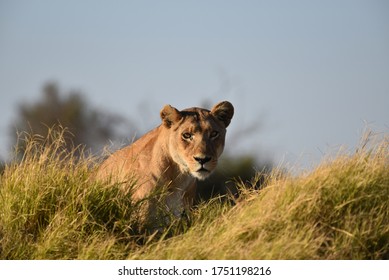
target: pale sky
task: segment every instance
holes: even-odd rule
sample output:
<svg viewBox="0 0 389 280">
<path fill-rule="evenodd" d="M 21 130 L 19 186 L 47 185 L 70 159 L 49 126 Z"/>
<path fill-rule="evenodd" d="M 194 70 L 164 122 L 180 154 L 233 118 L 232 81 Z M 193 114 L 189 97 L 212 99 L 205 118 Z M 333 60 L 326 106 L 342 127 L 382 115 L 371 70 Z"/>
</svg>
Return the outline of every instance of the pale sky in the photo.
<svg viewBox="0 0 389 280">
<path fill-rule="evenodd" d="M 50 81 L 57 82 L 62 91 L 81 90 L 93 107 L 102 108 L 141 122 L 142 130 L 159 124 L 159 110 L 167 103 L 180 109 L 202 105 L 206 101 L 212 105 L 222 100 L 230 100 L 235 106 L 236 113 L 228 131 L 227 149 L 274 160 L 276 164 L 281 161 L 292 162 L 298 161 L 305 166 L 318 161 L 326 151 L 344 145 L 354 148 L 367 122 L 376 132 L 389 133 L 389 1 L 382 0 L 290 1 L 247 1 L 241 0 L 209 1 L 62 1 L 44 0 L 38 1 L 0 0 L 0 109 L 2 113 L 0 120 L 0 157 L 6 159 L 10 144 L 9 131 L 19 103 L 36 101 L 44 84 Z M 252 126 L 260 128 L 246 136 L 242 132 Z M 128 139 L 143 131 L 129 131 Z"/>
</svg>

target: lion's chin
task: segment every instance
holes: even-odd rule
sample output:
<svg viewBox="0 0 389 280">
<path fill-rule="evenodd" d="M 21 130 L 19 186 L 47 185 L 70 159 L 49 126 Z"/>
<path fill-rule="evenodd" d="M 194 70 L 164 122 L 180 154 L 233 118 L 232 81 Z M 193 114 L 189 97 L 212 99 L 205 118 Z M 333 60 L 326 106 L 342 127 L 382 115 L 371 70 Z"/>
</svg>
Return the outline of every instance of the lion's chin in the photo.
<svg viewBox="0 0 389 280">
<path fill-rule="evenodd" d="M 191 172 L 192 176 L 199 180 L 204 180 L 209 177 L 212 172 L 206 169 L 201 169 L 193 172 Z"/>
</svg>

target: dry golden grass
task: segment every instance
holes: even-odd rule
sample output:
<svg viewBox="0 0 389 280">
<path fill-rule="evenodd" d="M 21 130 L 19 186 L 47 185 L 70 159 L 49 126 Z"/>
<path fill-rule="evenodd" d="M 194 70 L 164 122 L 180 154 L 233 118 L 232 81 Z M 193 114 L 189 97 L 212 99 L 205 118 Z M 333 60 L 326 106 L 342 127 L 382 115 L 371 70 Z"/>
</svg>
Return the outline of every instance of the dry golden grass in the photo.
<svg viewBox="0 0 389 280">
<path fill-rule="evenodd" d="M 29 140 L 22 160 L 8 165 L 0 178 L 0 259 L 389 259 L 389 143 L 388 138 L 370 146 L 363 143 L 358 151 L 350 155 L 340 154 L 331 160 L 327 160 L 308 174 L 294 176 L 275 171 L 267 177 L 264 188 L 256 191 L 242 190 L 242 194 L 234 206 L 217 199 L 201 204 L 191 215 L 191 226 L 176 220 L 164 236 L 142 236 L 137 230 L 137 205 L 121 192 L 119 186 L 101 184 L 88 180 L 95 161 L 89 157 L 74 157 L 83 153 L 68 153 L 63 147 L 63 133 L 54 133 L 47 139 L 33 137 Z"/>
</svg>

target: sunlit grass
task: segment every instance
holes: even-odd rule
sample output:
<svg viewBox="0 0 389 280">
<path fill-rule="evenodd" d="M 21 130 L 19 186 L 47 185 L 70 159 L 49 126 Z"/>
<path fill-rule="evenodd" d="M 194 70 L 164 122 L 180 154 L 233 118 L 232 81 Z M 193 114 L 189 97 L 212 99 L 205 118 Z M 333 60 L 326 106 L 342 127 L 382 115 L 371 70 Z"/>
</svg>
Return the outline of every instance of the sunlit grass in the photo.
<svg viewBox="0 0 389 280">
<path fill-rule="evenodd" d="M 102 185 L 90 180 L 90 168 L 94 163 L 92 158 L 75 157 L 74 154 L 83 154 L 78 151 L 69 152 L 64 149 L 64 134 L 53 131 L 49 138 L 32 137 L 28 139 L 26 149 L 20 162 L 8 165 L 0 178 L 0 235 L 1 239 L 0 250 L 1 259 L 34 259 L 121 258 L 125 257 L 129 249 L 136 246 L 136 239 L 131 228 L 134 224 L 132 203 L 129 198 L 122 193 L 117 185 Z"/>
<path fill-rule="evenodd" d="M 333 159 L 327 159 L 311 172 L 294 176 L 275 171 L 266 177 L 264 187 L 259 190 L 245 190 L 241 183 L 242 195 L 232 203 L 218 197 L 197 206 L 190 215 L 189 223 L 175 220 L 163 234 L 145 235 L 139 229 L 137 214 L 139 203 L 134 204 L 129 197 L 121 191 L 120 186 L 95 182 L 90 177 L 95 165 L 95 158 L 82 156 L 82 151 L 70 152 L 64 149 L 64 132 L 53 131 L 48 139 L 34 136 L 29 138 L 21 160 L 8 165 L 0 178 L 0 259 L 389 259 L 389 142 L 387 138 L 369 146 L 363 142 L 359 150 L 352 154 L 339 154 Z"/>
</svg>

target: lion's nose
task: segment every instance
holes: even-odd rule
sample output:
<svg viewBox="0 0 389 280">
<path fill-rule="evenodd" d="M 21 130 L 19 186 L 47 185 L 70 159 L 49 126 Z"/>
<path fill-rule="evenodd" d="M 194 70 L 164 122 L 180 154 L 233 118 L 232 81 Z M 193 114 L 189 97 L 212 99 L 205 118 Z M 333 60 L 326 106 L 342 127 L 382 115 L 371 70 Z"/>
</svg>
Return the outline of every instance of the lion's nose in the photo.
<svg viewBox="0 0 389 280">
<path fill-rule="evenodd" d="M 211 159 L 211 157 L 206 157 L 208 156 L 202 157 L 196 157 L 195 155 L 194 159 L 198 162 L 203 165 L 204 164 L 210 161 Z"/>
</svg>

